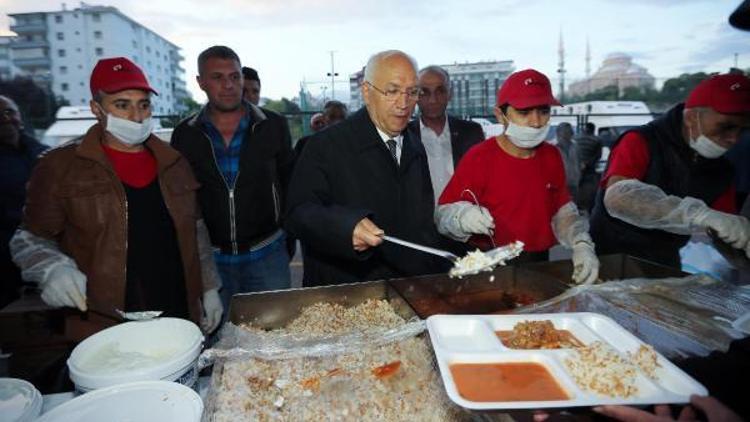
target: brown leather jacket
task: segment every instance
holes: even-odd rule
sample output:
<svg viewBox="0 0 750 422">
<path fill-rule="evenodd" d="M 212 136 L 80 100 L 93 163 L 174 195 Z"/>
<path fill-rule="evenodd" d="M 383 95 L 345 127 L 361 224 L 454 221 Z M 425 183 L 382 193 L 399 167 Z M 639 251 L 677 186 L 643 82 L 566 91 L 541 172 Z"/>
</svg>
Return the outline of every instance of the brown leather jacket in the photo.
<svg viewBox="0 0 750 422">
<path fill-rule="evenodd" d="M 103 131 L 97 123 L 88 130 L 82 141 L 71 143 L 49 151 L 39 161 L 30 179 L 22 228 L 36 236 L 55 241 L 63 253 L 73 259 L 78 267 L 87 277 L 87 299 L 90 310 L 111 314 L 114 308 L 123 309 L 125 305 L 127 244 L 127 203 L 124 189 L 101 146 Z M 188 305 L 191 320 L 199 324 L 202 313 L 200 301 L 203 291 L 217 286 L 202 286 L 202 276 L 196 232 L 196 225 L 200 217 L 195 193 L 199 186 L 187 161 L 166 143 L 152 135 L 144 144 L 153 154 L 157 162 L 158 178 L 164 200 L 174 223 L 184 267 Z"/>
</svg>

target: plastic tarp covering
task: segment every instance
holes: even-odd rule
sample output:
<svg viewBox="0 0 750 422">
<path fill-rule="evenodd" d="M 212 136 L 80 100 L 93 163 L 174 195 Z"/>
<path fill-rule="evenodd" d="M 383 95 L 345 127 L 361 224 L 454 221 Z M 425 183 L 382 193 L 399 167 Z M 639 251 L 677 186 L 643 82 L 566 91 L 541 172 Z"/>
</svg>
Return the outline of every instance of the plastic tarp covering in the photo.
<svg viewBox="0 0 750 422">
<path fill-rule="evenodd" d="M 703 201 L 690 197 L 681 198 L 673 195 L 668 195 L 659 187 L 633 179 L 627 179 L 615 183 L 607 188 L 604 199 L 605 206 L 610 215 L 635 226 L 648 229 L 657 229 L 678 234 L 689 234 L 704 227 L 694 225 L 696 220 L 703 217 L 709 209 Z"/>
<path fill-rule="evenodd" d="M 637 278 L 606 282 L 602 284 L 573 287 L 561 295 L 554 298 L 518 309 L 515 313 L 594 312 L 607 315 L 668 358 L 681 358 L 706 355 L 714 350 L 726 351 L 733 339 L 746 336 L 731 327 L 731 321 L 750 311 L 750 289 L 717 280 L 703 274 L 678 278 L 655 279 Z"/>
<path fill-rule="evenodd" d="M 593 245 L 589 232 L 589 224 L 588 219 L 582 216 L 573 202 L 568 202 L 559 209 L 552 219 L 551 226 L 556 239 L 565 247 L 572 248 L 578 242 L 586 242 Z"/>
<path fill-rule="evenodd" d="M 425 331 L 425 322 L 415 318 L 394 326 L 351 331 L 334 335 L 321 335 L 280 330 L 268 331 L 226 323 L 221 334 L 221 340 L 212 348 L 204 351 L 199 360 L 199 366 L 214 365 L 210 390 L 206 400 L 203 421 L 246 421 L 268 420 L 291 421 L 314 420 L 425 420 L 436 421 L 469 420 L 469 414 L 451 403 L 444 390 Z"/>
<path fill-rule="evenodd" d="M 376 347 L 408 339 L 416 336 L 425 331 L 425 322 L 417 318 L 398 327 L 390 329 L 374 329 L 347 333 L 340 335 L 329 335 L 319 336 L 298 334 L 278 333 L 257 330 L 249 330 L 231 323 L 226 323 L 221 332 L 221 339 L 214 347 L 203 352 L 199 358 L 199 367 L 205 367 L 210 365 L 218 359 L 225 360 L 242 360 L 252 358 L 257 358 L 265 360 L 280 360 L 304 357 L 325 357 L 333 355 L 356 353 L 367 347 Z"/>
</svg>

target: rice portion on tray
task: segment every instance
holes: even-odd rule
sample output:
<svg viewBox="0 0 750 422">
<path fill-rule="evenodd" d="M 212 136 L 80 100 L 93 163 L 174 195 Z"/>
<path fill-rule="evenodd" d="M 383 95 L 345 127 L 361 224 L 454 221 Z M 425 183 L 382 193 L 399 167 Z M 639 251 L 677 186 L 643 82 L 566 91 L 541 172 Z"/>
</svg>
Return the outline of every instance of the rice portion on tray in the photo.
<svg viewBox="0 0 750 422">
<path fill-rule="evenodd" d="M 366 345 L 351 353 L 338 353 L 325 356 L 306 356 L 279 360 L 254 358 L 236 360 L 228 359 L 213 370 L 220 370 L 213 415 L 203 419 L 213 421 L 243 421 L 370 420 L 374 421 L 419 420 L 439 421 L 458 419 L 460 412 L 449 403 L 434 365 L 432 352 L 424 337 L 411 337 L 383 344 Z M 369 300 L 349 309 L 336 304 L 320 303 L 302 309 L 299 317 L 280 330 L 267 331 L 248 325 L 242 327 L 262 336 L 309 336 L 311 342 L 360 330 L 370 330 L 374 328 L 395 329 L 407 323 L 385 300 Z"/>
<path fill-rule="evenodd" d="M 631 363 L 622 358 L 615 350 L 601 342 L 594 342 L 590 346 L 574 349 L 574 355 L 565 360 L 565 365 L 572 377 L 580 387 L 588 391 L 614 397 L 630 397 L 639 393 L 636 384 L 637 368 Z"/>
</svg>

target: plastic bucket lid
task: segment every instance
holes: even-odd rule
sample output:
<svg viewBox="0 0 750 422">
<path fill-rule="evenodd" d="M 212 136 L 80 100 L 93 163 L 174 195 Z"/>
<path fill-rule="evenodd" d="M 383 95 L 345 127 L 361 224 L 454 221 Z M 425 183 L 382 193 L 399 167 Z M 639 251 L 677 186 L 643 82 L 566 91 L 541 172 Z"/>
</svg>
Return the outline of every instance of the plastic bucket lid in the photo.
<svg viewBox="0 0 750 422">
<path fill-rule="evenodd" d="M 36 419 L 41 410 L 42 404 L 42 397 L 39 391 L 30 383 L 21 379 L 9 378 L 0 378 L 0 420 L 4 422 L 30 422 Z"/>
<path fill-rule="evenodd" d="M 195 324 L 187 320 L 175 318 L 161 318 L 153 320 L 128 322 L 104 330 L 86 339 L 75 348 L 67 362 L 70 372 L 70 378 L 80 390 L 91 390 L 129 382 L 165 379 L 169 381 L 175 380 L 185 373 L 193 369 L 201 349 L 203 338 L 202 332 Z"/>
<path fill-rule="evenodd" d="M 199 395 L 190 388 L 173 382 L 161 381 L 141 381 L 113 386 L 93 391 L 77 397 L 61 405 L 42 415 L 36 422 L 90 422 L 113 421 L 144 422 L 158 421 L 163 422 L 196 422 L 200 420 L 203 410 L 203 404 Z"/>
</svg>

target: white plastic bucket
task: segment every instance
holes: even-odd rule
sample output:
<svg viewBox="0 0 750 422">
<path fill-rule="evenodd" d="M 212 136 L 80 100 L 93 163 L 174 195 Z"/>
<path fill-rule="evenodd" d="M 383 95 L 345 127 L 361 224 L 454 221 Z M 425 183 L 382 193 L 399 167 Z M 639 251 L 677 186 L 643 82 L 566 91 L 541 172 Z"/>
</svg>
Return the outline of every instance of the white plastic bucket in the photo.
<svg viewBox="0 0 750 422">
<path fill-rule="evenodd" d="M 41 411 L 43 400 L 41 394 L 32 384 L 24 380 L 12 378 L 0 378 L 0 422 L 29 422 L 34 421 Z"/>
<path fill-rule="evenodd" d="M 36 422 L 90 422 L 113 421 L 144 422 L 199 422 L 203 411 L 203 404 L 199 395 L 190 388 L 173 382 L 159 381 L 142 381 L 131 383 L 122 384 L 100 389 L 77 397 L 51 410 L 40 417 Z"/>
<path fill-rule="evenodd" d="M 155 380 L 174 381 L 189 387 L 193 386 L 197 379 L 197 359 L 202 347 L 203 337 L 202 333 L 196 325 L 188 320 L 173 318 L 159 318 L 153 320 L 128 322 L 104 330 L 86 339 L 75 348 L 67 362 L 70 372 L 70 377 L 77 389 L 82 392 L 129 382 Z"/>
</svg>

